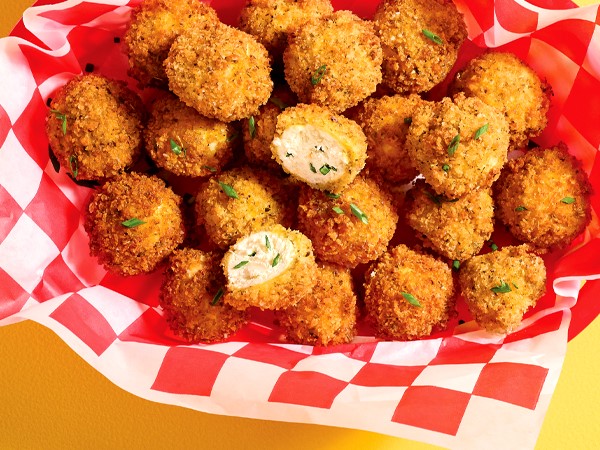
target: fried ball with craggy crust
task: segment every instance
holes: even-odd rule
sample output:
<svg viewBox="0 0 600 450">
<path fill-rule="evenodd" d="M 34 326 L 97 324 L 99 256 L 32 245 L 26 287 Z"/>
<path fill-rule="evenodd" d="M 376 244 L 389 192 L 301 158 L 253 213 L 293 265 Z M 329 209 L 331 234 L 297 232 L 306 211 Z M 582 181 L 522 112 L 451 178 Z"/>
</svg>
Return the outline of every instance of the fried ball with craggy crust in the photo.
<svg viewBox="0 0 600 450">
<path fill-rule="evenodd" d="M 47 114 L 46 131 L 51 148 L 60 164 L 77 180 L 101 180 L 115 176 L 134 163 L 139 155 L 142 144 L 142 132 L 145 118 L 143 102 L 133 91 L 129 90 L 124 82 L 111 80 L 103 76 L 94 74 L 85 74 L 73 78 L 56 92 L 50 104 L 50 108 Z"/>
<path fill-rule="evenodd" d="M 241 311 L 219 301 L 225 285 L 225 278 L 220 266 L 221 256 L 215 253 L 208 253 L 195 249 L 185 248 L 173 252 L 168 259 L 163 281 L 160 292 L 160 304 L 165 312 L 166 319 L 172 331 L 177 335 L 190 342 L 204 342 L 208 343 L 223 341 L 240 329 L 247 321 L 248 315 L 246 311 Z"/>
<path fill-rule="evenodd" d="M 553 250 L 567 246 L 580 234 L 591 220 L 591 206 L 589 198 L 593 189 L 579 161 L 570 154 L 564 143 L 552 148 L 532 150 L 520 157 L 509 161 L 494 188 L 494 194 L 497 207 L 497 216 L 515 237 L 535 247 L 538 251 L 546 249 Z"/>
<path fill-rule="evenodd" d="M 495 107 L 505 115 L 509 126 L 511 148 L 516 149 L 527 146 L 528 140 L 539 135 L 546 126 L 547 122 L 547 114 L 550 104 L 551 89 L 548 84 L 540 80 L 539 76 L 529 66 L 511 53 L 488 52 L 469 61 L 465 68 L 456 75 L 450 87 L 450 93 L 464 92 L 466 96 L 475 96 L 479 98 L 485 103 Z"/>
<path fill-rule="evenodd" d="M 273 156 L 286 173 L 316 189 L 339 192 L 352 182 L 365 165 L 367 145 L 365 136 L 360 126 L 355 122 L 343 116 L 337 115 L 325 108 L 315 105 L 300 104 L 295 107 L 288 108 L 278 115 L 276 129 L 271 148 Z"/>
<path fill-rule="evenodd" d="M 494 229 L 494 206 L 490 188 L 482 189 L 471 192 L 460 198 L 450 201 L 433 193 L 423 180 L 419 180 L 413 189 L 408 192 L 405 208 L 406 221 L 416 232 L 416 237 L 423 241 L 425 246 L 431 248 L 441 255 L 452 260 L 463 261 L 477 254 L 489 239 Z"/>
<path fill-rule="evenodd" d="M 132 275 L 152 272 L 184 239 L 183 219 L 180 208 L 181 200 L 162 180 L 154 176 L 149 176 L 133 173 L 120 175 L 108 181 L 94 192 L 88 205 L 84 225 L 90 240 L 90 252 L 92 256 L 97 256 L 99 261 L 108 270 L 121 275 Z"/>
<path fill-rule="evenodd" d="M 468 98 L 460 94 L 453 99 L 445 98 L 440 102 L 428 102 L 417 108 L 407 135 L 406 144 L 409 156 L 413 164 L 424 176 L 427 182 L 437 194 L 454 199 L 480 188 L 489 188 L 499 176 L 502 168 L 506 161 L 509 139 L 508 126 L 503 115 L 494 108 L 474 97 Z"/>
<path fill-rule="evenodd" d="M 202 185 L 196 197 L 196 210 L 198 223 L 204 226 L 210 239 L 223 250 L 240 238 L 250 233 L 274 224 L 281 224 L 287 227 L 292 226 L 296 216 L 295 212 L 297 203 L 293 194 L 294 190 L 287 181 L 276 176 L 263 169 L 245 167 L 232 169 L 210 179 Z"/>
<path fill-rule="evenodd" d="M 150 109 L 150 119 L 144 134 L 147 150 L 150 156 L 157 166 L 177 175 L 197 177 L 208 176 L 220 170 L 233 156 L 232 141 L 235 131 L 234 127 L 230 124 L 203 117 L 194 109 L 187 106 L 174 95 L 167 95 L 154 102 Z"/>
<path fill-rule="evenodd" d="M 365 280 L 365 302 L 368 320 L 373 323 L 378 337 L 387 339 L 404 340 L 412 340 L 428 336 L 436 329 L 443 329 L 454 310 L 455 298 L 455 290 L 453 276 L 448 265 L 432 256 L 416 252 L 403 245 L 399 245 L 382 255 L 367 272 Z"/>
<path fill-rule="evenodd" d="M 175 39 L 165 63 L 165 68 L 169 81 L 169 88 L 185 103 L 207 117 L 229 122 L 241 119 L 258 113 L 258 108 L 268 101 L 274 84 L 270 77 L 270 65 L 269 56 L 264 46 L 256 41 L 254 37 L 235 28 L 222 24 L 216 27 L 200 27 L 193 22 Z"/>
<path fill-rule="evenodd" d="M 381 82 L 381 72 L 382 52 L 379 40 L 375 34 L 372 23 L 361 19 L 349 11 L 338 11 L 330 15 L 310 21 L 290 35 L 283 57 L 285 78 L 293 92 L 297 94 L 300 101 L 304 103 L 313 103 L 326 107 L 334 112 L 341 112 L 357 104 L 375 91 L 377 84 Z"/>
<path fill-rule="evenodd" d="M 467 31 L 463 16 L 450 0 L 384 0 L 378 6 L 373 19 L 377 35 L 380 39 L 384 54 L 382 67 L 383 73 L 383 84 L 397 93 L 420 93 L 428 91 L 443 80 L 451 70 L 457 60 L 458 52 L 467 35 Z"/>
<path fill-rule="evenodd" d="M 258 41 L 262 43 L 273 57 L 277 58 L 281 56 L 287 44 L 288 35 L 295 30 L 303 26 L 312 19 L 331 14 L 333 10 L 330 0 L 249 0 L 242 9 L 239 21 L 239 28 L 255 37 Z"/>
<path fill-rule="evenodd" d="M 545 294 L 546 272 L 544 261 L 540 257 L 530 252 L 527 245 L 505 247 L 500 250 L 481 255 L 475 256 L 461 265 L 459 273 L 459 285 L 471 313 L 477 323 L 488 331 L 495 333 L 510 333 L 519 326 L 526 311 L 536 304 L 537 300 Z"/>
<path fill-rule="evenodd" d="M 223 258 L 222 265 L 227 281 L 227 288 L 223 301 L 238 309 L 245 309 L 251 306 L 275 310 L 293 306 L 305 297 L 311 294 L 316 281 L 315 274 L 318 269 L 314 258 L 312 245 L 309 239 L 298 231 L 287 229 L 280 225 L 275 225 L 244 236 L 231 246 Z"/>
<path fill-rule="evenodd" d="M 349 270 L 332 264 L 320 264 L 314 275 L 316 281 L 312 294 L 303 298 L 294 306 L 277 311 L 276 316 L 286 333 L 286 339 L 291 342 L 308 345 L 334 345 L 348 343 L 353 339 L 356 333 L 357 304 L 357 298 L 354 290 L 352 277 Z"/>
<path fill-rule="evenodd" d="M 181 32 L 187 28 L 193 19 L 197 27 L 201 22 L 206 26 L 216 26 L 219 22 L 216 12 L 208 5 L 200 0 L 145 0 L 134 8 L 123 39 L 123 51 L 128 56 L 129 66 L 129 74 L 145 85 L 167 86 L 168 82 L 163 64 L 174 41 Z"/>
<path fill-rule="evenodd" d="M 376 259 L 386 250 L 389 242 L 394 234 L 398 218 L 391 195 L 372 179 L 358 177 L 340 194 L 331 194 L 312 189 L 303 185 L 300 190 L 298 213 L 298 228 L 311 239 L 316 254 L 321 260 L 331 262 L 351 269 L 362 263 L 366 263 Z"/>
</svg>

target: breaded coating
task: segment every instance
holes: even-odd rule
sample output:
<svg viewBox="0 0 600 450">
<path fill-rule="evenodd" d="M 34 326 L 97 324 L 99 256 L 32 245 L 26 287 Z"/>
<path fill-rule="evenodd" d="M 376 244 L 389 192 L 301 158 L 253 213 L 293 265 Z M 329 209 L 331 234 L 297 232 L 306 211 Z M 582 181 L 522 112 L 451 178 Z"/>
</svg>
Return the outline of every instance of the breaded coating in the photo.
<svg viewBox="0 0 600 450">
<path fill-rule="evenodd" d="M 276 316 L 286 333 L 286 340 L 295 343 L 309 345 L 334 345 L 348 343 L 353 339 L 356 333 L 357 300 L 350 271 L 332 264 L 319 264 L 318 270 L 314 274 L 316 281 L 312 294 L 300 300 L 295 306 L 277 311 Z"/>
<path fill-rule="evenodd" d="M 339 192 L 352 182 L 365 165 L 367 145 L 365 136 L 360 126 L 355 122 L 343 116 L 337 115 L 325 108 L 315 105 L 300 104 L 295 107 L 288 108 L 278 116 L 275 134 L 271 147 L 273 156 L 286 173 L 316 189 Z"/>
<path fill-rule="evenodd" d="M 495 200 L 497 204 L 497 216 L 515 237 L 534 246 L 538 250 L 555 250 L 567 246 L 583 231 L 591 219 L 591 206 L 589 198 L 592 192 L 592 188 L 579 160 L 570 154 L 564 143 L 552 148 L 531 150 L 521 157 L 509 161 L 494 188 Z"/>
<path fill-rule="evenodd" d="M 375 91 L 382 78 L 381 72 L 382 54 L 381 46 L 371 22 L 361 19 L 349 11 L 338 11 L 328 16 L 313 20 L 295 31 L 288 39 L 289 44 L 283 55 L 285 78 L 293 92 L 297 94 L 300 101 L 304 103 L 314 103 L 339 113 L 357 104 Z"/>
<path fill-rule="evenodd" d="M 296 215 L 296 202 L 290 184 L 263 169 L 244 167 L 232 169 L 210 179 L 201 186 L 196 197 L 196 210 L 198 223 L 204 226 L 209 237 L 219 248 L 226 249 L 241 237 L 270 225 L 279 224 L 289 227 L 294 223 Z"/>
<path fill-rule="evenodd" d="M 479 98 L 485 103 L 495 107 L 505 115 L 509 126 L 511 148 L 516 149 L 527 146 L 528 140 L 539 135 L 547 124 L 547 114 L 550 104 L 551 89 L 547 83 L 540 80 L 539 76 L 529 66 L 511 53 L 489 52 L 469 61 L 465 68 L 456 75 L 450 88 L 450 93 L 464 92 L 466 96 L 475 96 Z"/>
<path fill-rule="evenodd" d="M 225 278 L 220 266 L 221 256 L 215 253 L 208 253 L 195 249 L 185 248 L 173 252 L 168 259 L 163 281 L 160 292 L 160 304 L 164 311 L 166 319 L 172 331 L 177 335 L 190 342 L 202 342 L 209 343 L 223 341 L 240 329 L 247 321 L 248 315 L 246 311 L 238 310 L 220 301 L 225 285 Z"/>
<path fill-rule="evenodd" d="M 248 0 L 246 4 L 242 9 L 239 21 L 239 28 L 244 31 L 256 37 L 258 41 L 262 43 L 273 57 L 277 58 L 281 56 L 287 44 L 288 35 L 295 30 L 303 26 L 312 19 L 331 14 L 333 10 L 330 0 Z"/>
<path fill-rule="evenodd" d="M 258 107 L 268 102 L 273 86 L 270 76 L 270 65 L 269 56 L 265 48 L 250 35 L 239 30 L 222 24 L 216 27 L 201 27 L 192 22 L 179 36 L 173 44 L 165 63 L 165 68 L 169 81 L 169 88 L 185 103 L 207 117 L 229 122 L 241 119 L 258 113 Z"/>
<path fill-rule="evenodd" d="M 129 66 L 129 75 L 135 78 L 145 85 L 154 85 L 162 87 L 166 87 L 168 83 L 163 64 L 175 39 L 186 28 L 193 19 L 196 23 L 205 22 L 206 26 L 218 25 L 219 20 L 215 11 L 208 5 L 200 0 L 144 0 L 134 8 L 123 39 L 123 51 L 128 56 Z"/>
<path fill-rule="evenodd" d="M 145 142 L 148 153 L 157 166 L 177 175 L 197 177 L 208 176 L 220 170 L 233 156 L 232 141 L 236 132 L 234 127 L 230 124 L 203 117 L 194 109 L 187 106 L 174 95 L 167 95 L 155 101 L 150 109 L 150 119 L 144 133 Z"/>
<path fill-rule="evenodd" d="M 499 176 L 501 170 L 507 159 L 509 137 L 507 124 L 503 114 L 475 97 L 467 98 L 460 94 L 453 99 L 445 98 L 440 102 L 426 103 L 416 109 L 407 135 L 406 144 L 409 156 L 413 164 L 424 176 L 427 182 L 437 194 L 454 199 L 479 188 L 488 188 Z"/>
<path fill-rule="evenodd" d="M 381 41 L 384 56 L 382 65 L 383 73 L 383 84 L 397 93 L 419 93 L 426 92 L 445 79 L 457 60 L 458 52 L 467 35 L 467 31 L 463 16 L 450 0 L 383 0 L 378 6 L 373 19 L 376 31 Z"/>
<path fill-rule="evenodd" d="M 529 308 L 534 306 L 539 298 L 545 294 L 546 272 L 544 261 L 540 257 L 530 252 L 527 245 L 505 247 L 500 250 L 473 257 L 461 265 L 459 273 L 459 284 L 470 311 L 476 322 L 489 332 L 502 334 L 514 331 L 520 324 L 524 314 Z"/>
<path fill-rule="evenodd" d="M 87 208 L 84 226 L 89 237 L 90 254 L 98 257 L 99 262 L 108 270 L 121 275 L 132 275 L 151 272 L 183 241 L 184 235 L 182 214 L 180 208 L 181 200 L 159 177 L 131 173 L 120 175 L 108 181 L 93 193 Z"/>
<path fill-rule="evenodd" d="M 305 297 L 311 294 L 316 281 L 315 274 L 318 270 L 310 240 L 298 231 L 287 229 L 280 225 L 275 225 L 240 238 L 228 251 L 223 258 L 222 265 L 227 281 L 227 289 L 223 301 L 238 309 L 245 309 L 251 306 L 274 310 L 293 306 Z"/>
<path fill-rule="evenodd" d="M 406 221 L 416 232 L 416 237 L 423 241 L 425 246 L 433 249 L 440 255 L 452 260 L 463 261 L 477 254 L 489 239 L 494 229 L 494 206 L 490 188 L 482 189 L 471 192 L 460 198 L 451 201 L 435 194 L 423 180 L 419 180 L 414 188 L 408 192 L 406 207 Z"/>
<path fill-rule="evenodd" d="M 135 162 L 141 150 L 144 115 L 144 107 L 141 99 L 122 82 L 110 80 L 103 76 L 94 74 L 85 74 L 73 78 L 55 92 L 51 102 L 46 121 L 46 131 L 52 151 L 60 163 L 76 180 L 101 180 L 115 176 Z"/>
<path fill-rule="evenodd" d="M 428 336 L 436 329 L 443 329 L 454 310 L 455 292 L 453 277 L 449 266 L 429 255 L 419 253 L 403 245 L 399 245 L 384 254 L 367 272 L 365 282 L 365 303 L 369 320 L 373 323 L 377 337 L 396 340 L 413 340 Z"/>
<path fill-rule="evenodd" d="M 376 259 L 387 249 L 388 244 L 395 232 L 398 216 L 393 205 L 392 196 L 373 180 L 358 176 L 341 194 L 327 193 L 304 186 L 300 190 L 298 213 L 298 228 L 311 239 L 316 254 L 321 260 L 330 262 L 352 269 L 361 263 L 366 263 Z"/>
</svg>

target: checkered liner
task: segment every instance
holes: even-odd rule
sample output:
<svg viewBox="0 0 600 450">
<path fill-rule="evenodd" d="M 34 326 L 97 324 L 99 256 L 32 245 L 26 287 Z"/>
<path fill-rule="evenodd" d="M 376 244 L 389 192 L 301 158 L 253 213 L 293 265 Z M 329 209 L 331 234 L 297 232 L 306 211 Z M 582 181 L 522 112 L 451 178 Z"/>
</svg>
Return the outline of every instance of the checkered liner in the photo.
<svg viewBox="0 0 600 450">
<path fill-rule="evenodd" d="M 132 5 L 122 0 L 100 0 L 96 3 L 75 0 L 55 5 L 29 8 L 10 38 L 0 40 L 0 310 L 0 326 L 30 318 L 50 328 L 90 364 L 120 387 L 144 398 L 218 414 L 351 427 L 419 440 L 447 447 L 474 448 L 497 442 L 504 448 L 533 448 L 558 378 L 570 332 L 573 336 L 598 315 L 600 292 L 600 233 L 596 214 L 589 228 L 564 255 L 546 260 L 553 289 L 526 318 L 520 330 L 505 338 L 485 334 L 471 322 L 419 342 L 378 342 L 366 336 L 349 345 L 326 348 L 280 344 L 268 320 L 253 323 L 231 341 L 213 345 L 186 345 L 170 333 L 157 303 L 160 274 L 122 278 L 106 273 L 88 253 L 88 240 L 82 226 L 82 213 L 91 191 L 72 182 L 63 169 L 57 172 L 50 161 L 44 127 L 47 100 L 53 91 L 91 62 L 99 73 L 128 81 L 119 42 Z M 597 191 L 600 187 L 600 18 L 597 6 L 550 11 L 515 0 L 497 0 L 493 11 L 487 2 L 457 0 L 469 27 L 470 40 L 463 48 L 461 62 L 483 51 L 486 46 L 516 53 L 547 79 L 554 89 L 549 127 L 537 142 L 544 146 L 563 140 L 582 161 Z M 224 20 L 233 21 L 239 1 L 223 1 L 212 4 Z M 337 2 L 365 16 L 371 14 L 377 2 Z M 594 211 L 600 211 L 600 199 L 593 197 Z"/>
</svg>

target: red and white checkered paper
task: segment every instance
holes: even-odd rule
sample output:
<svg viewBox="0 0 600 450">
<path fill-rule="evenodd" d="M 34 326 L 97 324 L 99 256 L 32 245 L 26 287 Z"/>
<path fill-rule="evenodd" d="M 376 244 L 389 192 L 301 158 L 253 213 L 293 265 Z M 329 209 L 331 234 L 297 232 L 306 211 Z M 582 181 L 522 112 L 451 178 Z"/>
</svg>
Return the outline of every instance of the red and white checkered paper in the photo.
<svg viewBox="0 0 600 450">
<path fill-rule="evenodd" d="M 378 342 L 369 337 L 358 338 L 353 344 L 327 348 L 282 344 L 268 315 L 258 319 L 229 341 L 213 345 L 186 345 L 169 331 L 157 301 L 161 273 L 125 278 L 106 273 L 88 253 L 88 240 L 82 226 L 82 215 L 91 190 L 75 185 L 62 169 L 58 174 L 50 163 L 44 127 L 47 100 L 53 91 L 91 62 L 100 73 L 135 84 L 126 77 L 126 62 L 116 37 L 122 36 L 133 3 L 125 0 L 71 1 L 28 9 L 10 37 L 0 40 L 0 326 L 30 318 L 53 330 L 86 361 L 120 387 L 143 398 L 217 414 L 340 426 L 379 432 L 454 448 L 533 448 L 561 369 L 568 339 L 582 329 L 600 312 L 600 229 L 596 214 L 583 235 L 563 254 L 548 256 L 549 292 L 528 315 L 519 330 L 505 338 L 479 331 L 472 321 L 418 342 Z M 565 1 L 547 1 L 560 9 L 550 10 L 518 0 L 476 1 L 456 0 L 469 28 L 469 41 L 463 46 L 460 64 L 489 47 L 516 53 L 552 85 L 554 92 L 547 131 L 536 141 L 543 146 L 563 141 L 581 159 L 596 191 L 600 191 L 600 15 L 597 6 L 577 8 Z M 225 22 L 233 23 L 244 0 L 214 1 L 213 5 Z M 374 11 L 377 1 L 333 1 L 367 18 Z M 592 200 L 595 212 L 600 211 L 600 198 L 596 195 Z"/>
</svg>

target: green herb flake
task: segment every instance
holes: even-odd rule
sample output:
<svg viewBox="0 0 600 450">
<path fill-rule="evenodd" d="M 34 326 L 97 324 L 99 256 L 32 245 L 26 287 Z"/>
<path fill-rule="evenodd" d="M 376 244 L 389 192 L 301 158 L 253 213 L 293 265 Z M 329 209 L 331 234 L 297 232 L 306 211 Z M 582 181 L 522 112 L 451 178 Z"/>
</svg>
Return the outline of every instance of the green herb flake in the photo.
<svg viewBox="0 0 600 450">
<path fill-rule="evenodd" d="M 325 191 L 325 195 L 330 198 L 334 199 L 338 199 L 341 195 L 342 194 L 338 194 L 327 191 Z"/>
<path fill-rule="evenodd" d="M 289 157 L 294 157 L 294 154 L 290 153 L 291 152 L 286 152 L 285 156 L 286 158 Z"/>
<path fill-rule="evenodd" d="M 495 293 L 506 293 L 511 292 L 511 288 L 510 287 L 507 283 L 502 280 L 501 279 L 501 284 L 497 286 L 491 288 L 491 291 Z"/>
<path fill-rule="evenodd" d="M 271 245 L 268 235 L 265 235 L 265 245 L 267 250 L 271 250 Z"/>
<path fill-rule="evenodd" d="M 234 199 L 238 199 L 239 197 L 237 193 L 233 187 L 227 184 L 223 183 L 219 181 L 220 182 L 218 182 L 223 192 L 229 197 Z"/>
<path fill-rule="evenodd" d="M 368 218 L 366 214 L 356 205 L 354 203 L 350 203 L 350 207 L 352 214 L 362 221 L 364 224 L 368 224 Z"/>
<path fill-rule="evenodd" d="M 426 29 L 422 29 L 422 33 L 425 34 L 423 35 L 435 43 L 439 45 L 443 45 L 443 40 L 437 35 L 429 30 Z"/>
<path fill-rule="evenodd" d="M 333 209 L 332 210 L 336 213 L 340 215 L 344 214 L 344 212 L 340 207 L 336 206 L 335 206 L 331 208 Z"/>
<path fill-rule="evenodd" d="M 170 139 L 170 146 L 173 153 L 178 156 L 183 154 L 185 157 L 185 149 L 178 143 L 175 140 L 171 139 Z"/>
<path fill-rule="evenodd" d="M 452 267 L 455 271 L 458 271 L 460 267 L 460 261 L 458 260 L 453 260 Z"/>
<path fill-rule="evenodd" d="M 448 147 L 448 155 L 453 156 L 458 148 L 460 141 L 460 136 L 458 133 L 451 141 Z"/>
<path fill-rule="evenodd" d="M 311 172 L 316 173 L 317 173 L 317 171 L 313 164 L 311 163 L 309 163 L 309 165 Z"/>
<path fill-rule="evenodd" d="M 496 244 L 492 241 L 489 242 L 489 247 L 490 247 L 492 251 L 497 251 L 499 248 L 497 244 Z"/>
<path fill-rule="evenodd" d="M 565 197 L 561 199 L 561 202 L 565 204 L 571 204 L 576 202 L 575 198 L 571 197 Z"/>
<path fill-rule="evenodd" d="M 450 166 L 448 164 L 444 164 L 442 167 L 442 169 L 444 172 L 448 172 L 450 170 Z"/>
<path fill-rule="evenodd" d="M 214 173 L 215 171 L 216 173 L 217 169 L 213 167 L 206 165 L 202 165 L 202 168 Z"/>
<path fill-rule="evenodd" d="M 69 158 L 69 164 L 70 168 L 73 178 L 77 179 L 78 173 L 78 161 L 76 155 L 71 155 Z"/>
<path fill-rule="evenodd" d="M 314 73 L 311 77 L 311 83 L 314 87 L 315 86 L 320 83 L 322 78 L 327 70 L 327 66 L 325 65 L 321 65 Z"/>
<path fill-rule="evenodd" d="M 520 212 L 528 210 L 525 206 L 521 205 L 519 206 L 517 206 L 514 210 L 514 211 L 519 212 Z"/>
<path fill-rule="evenodd" d="M 65 134 L 66 136 L 67 128 L 67 119 L 66 114 L 54 109 L 51 109 L 50 112 L 51 112 L 55 115 L 57 119 L 61 121 L 61 130 L 64 136 Z"/>
<path fill-rule="evenodd" d="M 224 294 L 224 289 L 225 288 L 221 287 L 214 296 L 212 302 L 211 300 L 211 305 L 215 306 L 217 304 Z"/>
<path fill-rule="evenodd" d="M 254 139 L 256 134 L 256 124 L 254 116 L 250 116 L 248 123 L 248 129 L 251 139 Z"/>
<path fill-rule="evenodd" d="M 247 256 L 252 257 L 256 256 L 257 252 L 258 251 L 254 251 Z"/>
<path fill-rule="evenodd" d="M 286 104 L 280 99 L 276 97 L 271 97 L 269 100 L 269 101 L 277 106 L 282 110 L 284 110 L 289 106 Z"/>
<path fill-rule="evenodd" d="M 474 135 L 474 139 L 476 140 L 480 138 L 483 134 L 487 132 L 489 125 L 487 123 L 478 129 L 476 131 Z"/>
<path fill-rule="evenodd" d="M 243 260 L 233 267 L 233 269 L 239 269 L 243 267 L 249 263 L 249 261 L 247 260 Z"/>
<path fill-rule="evenodd" d="M 324 165 L 320 167 L 319 171 L 322 175 L 326 175 L 331 171 L 337 172 L 337 168 L 328 164 L 324 164 Z"/>
<path fill-rule="evenodd" d="M 280 260 L 280 254 L 278 253 L 273 260 L 271 264 L 272 267 L 276 267 L 278 264 Z"/>
<path fill-rule="evenodd" d="M 422 307 L 422 306 L 418 300 L 411 294 L 406 292 L 401 292 L 401 295 L 412 305 L 418 307 Z"/>
<path fill-rule="evenodd" d="M 124 226 L 128 228 L 134 228 L 138 226 L 147 223 L 137 218 L 131 218 L 120 223 Z"/>
</svg>

